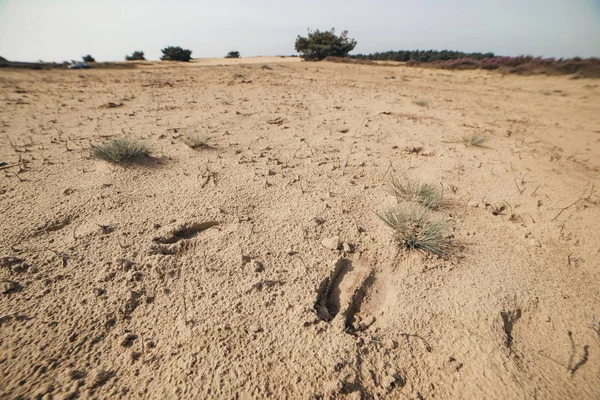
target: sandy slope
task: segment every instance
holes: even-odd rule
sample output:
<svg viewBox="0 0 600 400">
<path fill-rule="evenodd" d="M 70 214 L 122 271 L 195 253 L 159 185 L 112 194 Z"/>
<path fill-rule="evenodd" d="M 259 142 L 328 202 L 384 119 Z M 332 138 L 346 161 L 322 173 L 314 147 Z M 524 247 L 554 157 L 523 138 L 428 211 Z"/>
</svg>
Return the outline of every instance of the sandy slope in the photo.
<svg viewBox="0 0 600 400">
<path fill-rule="evenodd" d="M 591 399 L 600 397 L 600 211 L 597 191 L 600 162 L 600 88 L 597 81 L 559 77 L 513 77 L 478 71 L 453 72 L 433 70 L 320 63 L 280 63 L 275 59 L 246 66 L 148 65 L 132 70 L 49 71 L 1 71 L 0 161 L 21 166 L 3 169 L 0 178 L 0 277 L 3 281 L 0 296 L 0 398 L 47 397 L 216 398 L 485 398 Z M 442 185 L 447 205 L 435 213 L 448 224 L 456 249 L 448 260 L 400 251 L 376 213 L 392 200 L 386 190 L 390 176 L 416 178 Z M 152 147 L 154 158 L 139 166 L 118 167 L 90 158 L 90 147 L 123 135 L 144 140 Z M 214 136 L 212 149 L 194 150 L 183 144 L 183 134 L 196 131 Z M 490 138 L 485 148 L 465 147 L 456 140 L 474 132 Z M 337 236 L 352 248 L 347 252 L 326 248 L 321 241 Z"/>
</svg>

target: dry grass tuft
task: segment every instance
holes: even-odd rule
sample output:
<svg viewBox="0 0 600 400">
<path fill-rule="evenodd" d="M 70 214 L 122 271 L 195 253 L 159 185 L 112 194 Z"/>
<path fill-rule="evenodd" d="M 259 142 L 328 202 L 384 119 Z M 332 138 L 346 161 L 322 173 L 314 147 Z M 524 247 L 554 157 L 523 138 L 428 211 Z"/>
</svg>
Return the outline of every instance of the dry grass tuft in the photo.
<svg viewBox="0 0 600 400">
<path fill-rule="evenodd" d="M 100 159 L 113 163 L 121 163 L 135 160 L 133 159 L 149 156 L 150 150 L 146 144 L 127 138 L 120 139 L 112 140 L 93 148 L 93 156 Z"/>
<path fill-rule="evenodd" d="M 468 146 L 478 147 L 482 147 L 484 143 L 488 141 L 488 138 L 477 134 L 474 134 L 469 136 L 465 136 L 460 139 L 460 142 Z"/>
<path fill-rule="evenodd" d="M 416 100 L 418 101 L 414 101 L 413 103 L 420 106 L 425 107 L 429 105 L 429 101 L 425 100 Z"/>
<path fill-rule="evenodd" d="M 425 207 L 431 209 L 436 209 L 440 207 L 442 203 L 442 194 L 440 189 L 436 185 L 428 183 L 423 183 L 419 181 L 406 179 L 407 180 L 402 181 L 392 178 L 391 183 L 390 193 L 400 200 L 415 202 L 422 204 Z"/>
<path fill-rule="evenodd" d="M 193 133 L 190 133 L 185 135 L 184 141 L 187 145 L 193 149 L 197 149 L 208 148 L 212 147 L 210 143 L 213 138 L 212 136 L 206 136 L 196 132 Z"/>
<path fill-rule="evenodd" d="M 400 205 L 389 209 L 378 215 L 380 219 L 394 231 L 395 238 L 400 245 L 408 249 L 425 251 L 441 257 L 447 256 L 451 248 L 451 241 L 446 235 L 446 227 L 443 222 L 432 219 L 430 211 L 422 207 L 414 206 Z"/>
</svg>

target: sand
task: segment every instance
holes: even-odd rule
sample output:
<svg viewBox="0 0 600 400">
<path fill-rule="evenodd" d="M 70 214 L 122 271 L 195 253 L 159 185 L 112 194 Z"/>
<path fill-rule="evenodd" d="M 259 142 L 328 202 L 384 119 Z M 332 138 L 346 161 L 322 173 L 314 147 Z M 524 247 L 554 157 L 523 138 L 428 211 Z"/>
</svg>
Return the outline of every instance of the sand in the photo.
<svg viewBox="0 0 600 400">
<path fill-rule="evenodd" d="M 0 140 L 0 214 L 0 398 L 353 398 L 444 399 L 465 398 L 592 399 L 600 397 L 600 197 L 597 192 L 600 163 L 600 89 L 598 81 L 544 76 L 507 76 L 485 71 L 446 71 L 405 67 L 309 63 L 275 57 L 249 60 L 199 60 L 189 64 L 147 63 L 125 70 L 1 71 Z M 416 179 L 441 186 L 445 204 L 433 214 L 447 224 L 454 250 L 444 259 L 399 247 L 376 213 L 395 201 L 388 190 L 391 177 Z M 140 164 L 118 166 L 90 157 L 92 147 L 121 136 L 138 139 L 150 145 L 153 157 Z M 191 132 L 213 137 L 209 148 L 191 149 L 183 140 Z M 458 139 L 476 133 L 489 139 L 482 148 L 465 146 Z"/>
</svg>

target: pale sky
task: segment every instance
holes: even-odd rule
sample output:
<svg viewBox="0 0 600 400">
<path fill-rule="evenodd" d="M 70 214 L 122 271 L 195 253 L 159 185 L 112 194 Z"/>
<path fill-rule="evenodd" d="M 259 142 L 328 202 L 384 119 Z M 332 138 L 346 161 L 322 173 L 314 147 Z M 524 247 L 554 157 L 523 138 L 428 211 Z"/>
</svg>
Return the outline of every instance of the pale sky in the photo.
<svg viewBox="0 0 600 400">
<path fill-rule="evenodd" d="M 192 49 L 192 58 L 222 57 L 231 50 L 239 50 L 242 56 L 295 54 L 294 44 L 297 34 L 306 35 L 307 28 L 325 30 L 334 27 L 338 33 L 345 29 L 359 42 L 353 53 L 367 53 L 386 50 L 445 49 L 473 52 L 493 52 L 500 55 L 514 55 L 527 54 L 554 57 L 600 57 L 600 0 L 320 0 L 20 0 L 0 0 L 0 56 L 17 61 L 62 61 L 80 58 L 89 52 L 99 61 L 118 61 L 135 50 L 144 50 L 148 59 L 159 59 L 161 48 L 171 45 Z"/>
</svg>

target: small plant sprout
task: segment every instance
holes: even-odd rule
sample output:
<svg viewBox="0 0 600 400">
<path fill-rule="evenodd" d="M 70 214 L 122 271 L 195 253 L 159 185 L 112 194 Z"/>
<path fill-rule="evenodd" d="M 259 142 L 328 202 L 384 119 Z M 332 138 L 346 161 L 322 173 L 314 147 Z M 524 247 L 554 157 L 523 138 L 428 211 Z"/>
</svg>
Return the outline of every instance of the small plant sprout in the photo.
<svg viewBox="0 0 600 400">
<path fill-rule="evenodd" d="M 467 146 L 478 147 L 482 147 L 484 143 L 488 141 L 488 138 L 477 134 L 475 134 L 471 135 L 463 136 L 459 141 Z"/>
<path fill-rule="evenodd" d="M 431 209 L 438 209 L 442 203 L 442 194 L 440 189 L 436 185 L 429 183 L 423 183 L 419 181 L 406 179 L 406 180 L 401 181 L 395 178 L 392 178 L 389 192 L 399 200 L 421 203 L 425 207 Z"/>
<path fill-rule="evenodd" d="M 120 139 L 112 140 L 93 148 L 93 156 L 100 159 L 113 163 L 121 163 L 131 161 L 137 158 L 149 156 L 150 150 L 146 144 L 127 138 Z"/>
<path fill-rule="evenodd" d="M 432 219 L 430 211 L 422 207 L 404 204 L 389 209 L 379 214 L 379 218 L 387 225 L 393 229 L 395 238 L 399 245 L 408 249 L 424 251 L 444 258 L 449 252 L 451 248 L 451 241 L 446 235 L 446 228 L 445 223 Z"/>
<path fill-rule="evenodd" d="M 211 144 L 210 143 L 213 137 L 203 135 L 197 132 L 193 132 L 185 135 L 184 141 L 187 145 L 193 149 L 211 148 Z"/>
</svg>

